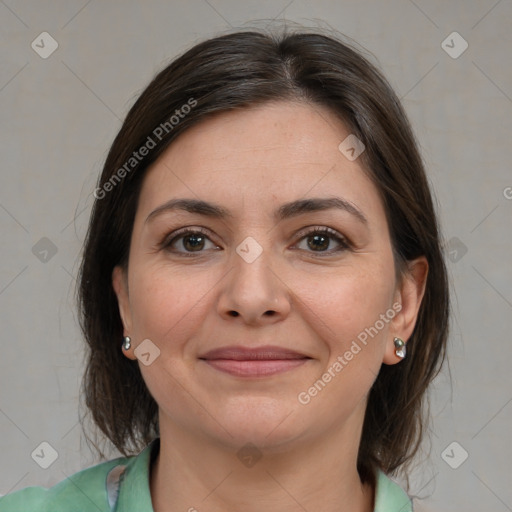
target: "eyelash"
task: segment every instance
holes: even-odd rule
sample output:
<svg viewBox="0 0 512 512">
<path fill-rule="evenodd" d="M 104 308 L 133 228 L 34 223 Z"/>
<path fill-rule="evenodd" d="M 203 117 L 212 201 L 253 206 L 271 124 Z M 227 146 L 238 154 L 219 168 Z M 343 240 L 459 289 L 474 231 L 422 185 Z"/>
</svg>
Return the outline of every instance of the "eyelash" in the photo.
<svg viewBox="0 0 512 512">
<path fill-rule="evenodd" d="M 328 227 L 315 227 L 308 230 L 306 229 L 298 233 L 299 239 L 297 243 L 309 237 L 316 235 L 325 235 L 334 240 L 339 244 L 338 248 L 325 251 L 306 251 L 320 256 L 329 255 L 351 249 L 352 245 L 348 239 L 333 229 Z M 165 237 L 158 247 L 172 253 L 187 257 L 196 257 L 206 251 L 196 251 L 186 252 L 174 251 L 171 247 L 176 241 L 181 239 L 188 235 L 202 235 L 215 244 L 210 238 L 208 231 L 202 228 L 182 228 Z"/>
</svg>

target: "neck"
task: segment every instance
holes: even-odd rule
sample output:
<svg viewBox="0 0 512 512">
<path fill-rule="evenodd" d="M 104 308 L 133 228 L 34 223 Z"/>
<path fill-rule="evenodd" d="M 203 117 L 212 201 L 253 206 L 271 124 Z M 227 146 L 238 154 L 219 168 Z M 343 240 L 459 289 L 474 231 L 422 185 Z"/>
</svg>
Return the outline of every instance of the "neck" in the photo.
<svg viewBox="0 0 512 512">
<path fill-rule="evenodd" d="M 362 484 L 356 468 L 358 442 L 354 443 L 353 432 L 335 432 L 310 442 L 295 442 L 293 446 L 259 450 L 248 448 L 237 456 L 237 449 L 228 447 L 193 434 L 170 423 L 160 422 L 160 451 L 151 470 L 150 485 L 154 512 L 224 512 L 242 510 L 247 512 L 274 511 L 321 510 L 325 512 L 372 512 L 374 504 L 374 484 Z"/>
</svg>

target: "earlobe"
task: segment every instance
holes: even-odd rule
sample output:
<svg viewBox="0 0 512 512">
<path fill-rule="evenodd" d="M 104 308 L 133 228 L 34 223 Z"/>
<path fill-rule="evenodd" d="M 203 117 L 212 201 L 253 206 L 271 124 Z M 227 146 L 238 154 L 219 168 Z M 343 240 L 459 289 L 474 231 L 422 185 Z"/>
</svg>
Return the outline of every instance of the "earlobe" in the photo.
<svg viewBox="0 0 512 512">
<path fill-rule="evenodd" d="M 384 364 L 395 364 L 401 361 L 405 355 L 407 351 L 407 341 L 413 333 L 417 320 L 419 311 L 424 295 L 426 286 L 428 271 L 428 263 L 425 257 L 423 256 L 408 262 L 408 268 L 402 277 L 397 290 L 397 301 L 401 304 L 401 308 L 399 312 L 394 318 L 390 326 L 390 335 L 389 340 L 387 340 L 385 353 L 383 361 Z M 404 343 L 403 350 L 396 345 L 395 339 L 403 340 Z"/>
<path fill-rule="evenodd" d="M 124 331 L 123 338 L 120 342 L 120 346 L 123 353 L 126 357 L 132 360 L 137 359 L 133 352 L 134 348 L 131 343 L 131 339 L 129 336 L 132 330 L 132 325 L 129 301 L 127 277 L 125 271 L 120 266 L 116 266 L 113 270 L 112 275 L 112 285 L 117 297 L 120 316 L 123 324 L 123 329 Z"/>
</svg>

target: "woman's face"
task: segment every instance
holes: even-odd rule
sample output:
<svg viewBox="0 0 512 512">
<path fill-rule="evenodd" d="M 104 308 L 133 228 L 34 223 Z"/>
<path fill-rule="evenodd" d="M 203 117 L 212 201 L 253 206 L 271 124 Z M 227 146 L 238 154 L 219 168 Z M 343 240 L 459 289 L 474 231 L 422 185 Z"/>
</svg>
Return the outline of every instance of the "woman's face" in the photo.
<svg viewBox="0 0 512 512">
<path fill-rule="evenodd" d="M 217 115 L 183 133 L 150 169 L 144 179 L 133 228 L 127 277 L 117 268 L 112 275 L 126 334 L 132 338 L 132 349 L 125 354 L 138 362 L 147 387 L 159 406 L 161 432 L 170 427 L 213 439 L 227 446 L 239 447 L 250 441 L 257 446 L 275 447 L 342 429 L 357 434 L 363 419 L 367 394 L 383 363 L 394 364 L 400 360 L 394 353 L 393 336 L 409 337 L 418 303 L 398 311 L 415 293 L 396 282 L 392 248 L 383 204 L 376 189 L 357 160 L 350 160 L 337 147 L 351 132 L 326 109 L 295 103 L 281 102 Z M 186 200 L 170 209 L 168 201 Z"/>
</svg>

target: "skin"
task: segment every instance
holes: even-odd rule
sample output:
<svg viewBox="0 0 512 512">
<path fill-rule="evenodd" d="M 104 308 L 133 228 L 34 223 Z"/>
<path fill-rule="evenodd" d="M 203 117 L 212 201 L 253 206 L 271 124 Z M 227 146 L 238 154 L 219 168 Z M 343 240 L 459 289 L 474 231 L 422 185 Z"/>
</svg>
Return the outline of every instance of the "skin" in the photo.
<svg viewBox="0 0 512 512">
<path fill-rule="evenodd" d="M 382 365 L 400 363 L 393 346 L 394 336 L 407 340 L 412 333 L 424 290 L 428 266 L 424 258 L 409 262 L 409 272 L 397 282 L 385 210 L 377 190 L 357 160 L 349 161 L 337 147 L 351 132 L 325 108 L 301 103 L 279 102 L 216 115 L 183 133 L 150 169 L 144 178 L 133 229 L 127 274 L 117 266 L 112 275 L 125 332 L 133 341 L 125 356 L 137 360 L 134 350 L 146 338 L 157 346 L 161 354 L 148 366 L 137 361 L 149 391 L 158 404 L 161 439 L 160 453 L 151 471 L 150 486 L 155 512 L 172 512 L 197 509 L 202 512 L 312 510 L 366 512 L 373 511 L 374 489 L 361 483 L 355 466 L 368 393 Z M 229 345 L 261 346 L 270 344 L 289 348 L 311 357 L 306 363 L 290 371 L 263 378 L 236 377 L 213 369 L 198 357 L 208 350 Z M 306 391 L 349 349 L 353 340 L 398 301 L 402 308 L 318 394 L 306 406 L 298 401 L 298 393 Z M 357 207 L 367 219 L 366 225 L 350 212 L 337 209 L 311 212 L 276 222 L 272 213 L 285 202 L 314 197 L 340 197 Z M 233 216 L 221 220 L 183 211 L 169 211 L 144 222 L 152 211 L 172 198 L 203 199 L 228 209 Z M 250 235 L 263 249 L 257 260 L 249 264 L 235 250 Z M 350 241 L 346 248 L 330 234 L 318 244 L 302 231 L 315 227 L 331 228 Z M 207 237 L 191 248 L 190 239 L 167 237 L 182 227 L 207 229 Z M 249 442 L 262 457 L 251 467 L 242 464 L 236 453 Z M 157 245 L 166 238 L 173 243 L 165 249 Z"/>
</svg>

